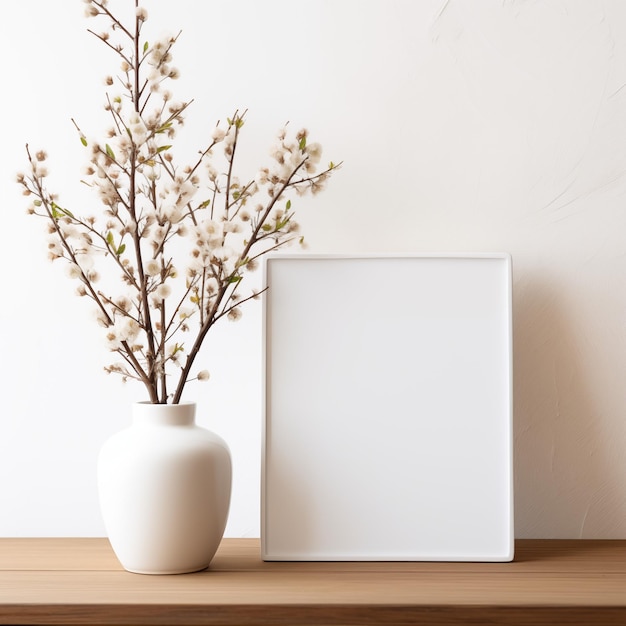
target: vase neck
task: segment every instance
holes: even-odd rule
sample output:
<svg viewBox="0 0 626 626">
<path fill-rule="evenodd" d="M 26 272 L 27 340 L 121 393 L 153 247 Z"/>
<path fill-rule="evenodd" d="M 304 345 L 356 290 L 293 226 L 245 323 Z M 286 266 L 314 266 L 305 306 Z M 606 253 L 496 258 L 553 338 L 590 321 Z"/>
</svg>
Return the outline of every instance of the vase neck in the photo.
<svg viewBox="0 0 626 626">
<path fill-rule="evenodd" d="M 166 425 L 179 426 L 194 425 L 196 403 L 166 404 L 155 404 L 148 402 L 140 402 L 133 404 L 132 416 L 134 425 Z"/>
</svg>

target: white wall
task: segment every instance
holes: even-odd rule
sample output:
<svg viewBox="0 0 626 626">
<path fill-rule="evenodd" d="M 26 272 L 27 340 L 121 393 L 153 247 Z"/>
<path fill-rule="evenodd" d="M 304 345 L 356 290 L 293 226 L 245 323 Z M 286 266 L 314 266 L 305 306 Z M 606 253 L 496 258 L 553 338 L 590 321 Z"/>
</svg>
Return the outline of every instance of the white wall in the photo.
<svg viewBox="0 0 626 626">
<path fill-rule="evenodd" d="M 514 263 L 516 534 L 520 537 L 626 538 L 626 86 L 626 4 L 618 0 L 308 0 L 214 0 L 204 3 L 179 0 L 175 3 L 149 3 L 151 28 L 183 29 L 175 60 L 183 73 L 176 96 L 195 99 L 188 126 L 192 133 L 239 108 L 249 108 L 245 146 L 251 167 L 258 164 L 283 121 L 306 126 L 325 147 L 327 158 L 346 163 L 324 194 L 296 206 L 311 252 L 332 253 L 511 252 Z M 115 63 L 87 32 L 81 2 L 21 1 L 0 22 L 4 86 L 0 182 L 3 222 L 0 250 L 3 284 L 0 312 L 0 535 L 103 535 L 95 487 L 95 458 L 102 440 L 128 423 L 128 401 L 142 398 L 141 388 L 126 387 L 101 371 L 108 358 L 86 307 L 58 266 L 47 263 L 42 223 L 28 216 L 13 174 L 24 167 L 24 142 L 48 148 L 55 179 L 68 206 L 76 196 L 83 155 L 70 121 L 72 116 L 94 131 L 101 127 L 102 78 Z M 200 422 L 224 435 L 231 443 L 237 473 L 228 536 L 258 536 L 261 391 L 261 307 L 253 302 L 240 323 L 223 325 L 203 354 L 213 375 L 211 383 L 194 389 L 202 414 Z"/>
</svg>

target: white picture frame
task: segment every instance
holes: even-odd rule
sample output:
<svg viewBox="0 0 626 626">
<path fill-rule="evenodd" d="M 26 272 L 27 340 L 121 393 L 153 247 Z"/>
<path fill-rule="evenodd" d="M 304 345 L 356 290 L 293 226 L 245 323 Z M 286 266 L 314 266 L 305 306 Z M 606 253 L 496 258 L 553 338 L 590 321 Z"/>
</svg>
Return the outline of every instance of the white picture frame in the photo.
<svg viewBox="0 0 626 626">
<path fill-rule="evenodd" d="M 475 255 L 381 256 L 271 255 L 265 259 L 264 330 L 265 405 L 262 465 L 261 547 L 263 560 L 511 561 L 513 557 L 512 361 L 512 300 L 511 257 L 507 254 Z"/>
</svg>

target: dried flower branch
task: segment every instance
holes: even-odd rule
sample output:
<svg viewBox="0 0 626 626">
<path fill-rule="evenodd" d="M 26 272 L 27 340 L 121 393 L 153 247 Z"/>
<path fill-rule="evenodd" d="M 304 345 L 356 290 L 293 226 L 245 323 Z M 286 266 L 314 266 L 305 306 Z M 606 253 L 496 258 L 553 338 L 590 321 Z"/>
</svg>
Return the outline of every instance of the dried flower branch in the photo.
<svg viewBox="0 0 626 626">
<path fill-rule="evenodd" d="M 290 196 L 321 192 L 330 175 L 340 164 L 331 163 L 319 172 L 321 145 L 310 142 L 306 129 L 290 138 L 285 127 L 279 134 L 269 162 L 252 180 L 240 181 L 235 172 L 235 158 L 246 113 L 237 112 L 212 130 L 210 142 L 189 165 L 178 165 L 174 155 L 174 142 L 191 102 L 176 102 L 166 86 L 179 75 L 172 63 L 172 48 L 179 35 L 148 43 L 141 35 L 149 14 L 134 0 L 135 13 L 129 26 L 110 12 L 108 0 L 84 0 L 86 16 L 107 22 L 105 32 L 88 30 L 116 54 L 120 64 L 117 74 L 106 77 L 105 107 L 112 121 L 105 140 L 89 140 L 74 120 L 81 143 L 90 152 L 84 182 L 99 196 L 100 211 L 79 214 L 60 205 L 57 195 L 47 190 L 47 153 L 28 149 L 29 174 L 18 174 L 18 181 L 32 201 L 29 212 L 47 219 L 50 238 L 48 248 L 50 260 L 64 259 L 70 277 L 78 281 L 78 294 L 93 301 L 110 350 L 120 358 L 104 370 L 143 383 L 153 403 L 179 402 L 187 381 L 209 379 L 209 371 L 201 370 L 192 378 L 191 371 L 208 331 L 223 317 L 236 321 L 241 315 L 241 306 L 259 293 L 240 294 L 244 276 L 256 268 L 259 256 L 301 240 Z M 121 280 L 99 287 L 100 276 L 110 276 L 112 268 Z"/>
</svg>

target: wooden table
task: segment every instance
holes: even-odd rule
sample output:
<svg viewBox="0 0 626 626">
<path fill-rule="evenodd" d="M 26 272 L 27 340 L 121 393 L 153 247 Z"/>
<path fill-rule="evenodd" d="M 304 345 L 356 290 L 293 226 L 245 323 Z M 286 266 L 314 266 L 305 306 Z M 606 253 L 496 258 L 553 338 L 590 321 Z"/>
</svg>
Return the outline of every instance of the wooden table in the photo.
<svg viewBox="0 0 626 626">
<path fill-rule="evenodd" d="M 517 541 L 515 562 L 510 563 L 298 562 L 294 563 L 262 562 L 257 539 L 225 539 L 209 570 L 194 574 L 170 576 L 131 575 L 120 568 L 106 539 L 0 539 L 0 624 L 147 624 L 306 625 L 425 624 L 584 624 L 590 626 L 609 624 L 626 625 L 626 541 Z"/>
</svg>

